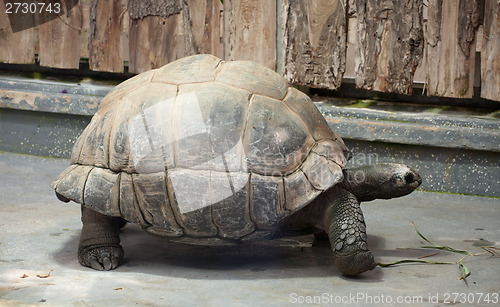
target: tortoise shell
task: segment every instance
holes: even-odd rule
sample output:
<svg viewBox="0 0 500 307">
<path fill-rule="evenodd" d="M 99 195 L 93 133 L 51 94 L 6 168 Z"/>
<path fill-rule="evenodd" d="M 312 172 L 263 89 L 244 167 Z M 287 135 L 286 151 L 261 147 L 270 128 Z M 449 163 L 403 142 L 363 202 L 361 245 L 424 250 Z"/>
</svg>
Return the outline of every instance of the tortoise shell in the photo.
<svg viewBox="0 0 500 307">
<path fill-rule="evenodd" d="M 309 97 L 287 84 L 286 80 L 273 71 L 249 61 L 226 62 L 212 55 L 196 55 L 178 60 L 160 68 L 142 73 L 120 84 L 105 96 L 94 116 L 75 144 L 70 165 L 53 184 L 56 193 L 105 215 L 118 216 L 140 225 L 147 231 L 161 235 L 251 240 L 276 229 L 286 217 L 307 205 L 322 192 L 342 180 L 342 168 L 346 163 L 344 142 L 330 128 Z"/>
</svg>

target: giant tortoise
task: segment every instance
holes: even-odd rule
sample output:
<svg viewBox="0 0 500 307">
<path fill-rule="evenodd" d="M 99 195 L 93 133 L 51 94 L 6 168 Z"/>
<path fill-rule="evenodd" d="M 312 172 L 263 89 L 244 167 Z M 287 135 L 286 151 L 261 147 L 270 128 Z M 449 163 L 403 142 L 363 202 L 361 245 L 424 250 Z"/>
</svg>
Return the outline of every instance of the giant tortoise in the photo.
<svg viewBox="0 0 500 307">
<path fill-rule="evenodd" d="M 112 270 L 122 263 L 124 252 L 120 244 L 119 229 L 123 220 L 138 224 L 146 231 L 163 236 L 180 237 L 190 241 L 217 244 L 228 242 L 237 244 L 292 235 L 315 234 L 326 236 L 330 241 L 336 266 L 343 275 L 355 275 L 371 269 L 377 265 L 366 243 L 366 228 L 359 202 L 380 198 L 387 199 L 408 194 L 421 184 L 421 178 L 414 170 L 402 164 L 376 164 L 348 169 L 346 163 L 351 154 L 341 138 L 332 130 L 309 97 L 292 87 L 278 73 L 249 61 L 224 61 L 212 55 L 196 55 L 177 60 L 162 67 L 142 73 L 120 84 L 104 97 L 96 113 L 75 144 L 71 158 L 71 165 L 52 183 L 59 200 L 81 203 L 83 225 L 78 252 L 80 264 L 99 270 Z"/>
</svg>

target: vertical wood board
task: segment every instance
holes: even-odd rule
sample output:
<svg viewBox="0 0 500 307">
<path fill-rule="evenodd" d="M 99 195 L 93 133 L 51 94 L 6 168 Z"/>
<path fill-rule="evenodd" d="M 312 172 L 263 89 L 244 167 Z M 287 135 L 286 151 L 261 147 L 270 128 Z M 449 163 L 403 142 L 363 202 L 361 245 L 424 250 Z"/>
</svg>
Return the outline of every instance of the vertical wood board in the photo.
<svg viewBox="0 0 500 307">
<path fill-rule="evenodd" d="M 260 0 L 254 0 L 250 1 L 224 1 L 224 59 L 229 61 L 232 60 L 251 60 L 274 70 L 276 66 L 276 1 Z"/>
<path fill-rule="evenodd" d="M 282 63 L 282 73 L 289 82 L 311 87 L 335 89 L 340 86 L 344 74 L 347 43 L 347 9 L 345 0 L 310 1 L 292 0 L 281 0 L 280 7 L 279 32 L 281 37 L 277 37 L 281 41 L 279 53 L 281 56 L 280 63 Z"/>
<path fill-rule="evenodd" d="M 90 5 L 90 21 L 89 62 L 90 70 L 112 72 L 123 72 L 123 58 L 121 46 L 121 29 L 122 11 L 121 0 L 91 0 Z"/>
<path fill-rule="evenodd" d="M 129 38 L 129 72 L 136 73 L 140 73 L 152 69 L 160 67 L 185 55 L 184 44 L 180 32 L 182 25 L 182 17 L 179 13 L 166 18 L 161 16 L 147 16 L 142 19 L 130 19 Z"/>
<path fill-rule="evenodd" d="M 71 0 L 61 3 L 62 9 L 65 13 L 56 18 L 52 18 L 45 13 L 40 14 L 41 22 L 39 26 L 39 40 L 40 44 L 39 59 L 41 66 L 58 68 L 75 69 L 79 69 L 80 51 L 80 35 L 83 22 L 82 17 L 82 11 L 78 0 Z M 69 4 L 68 8 L 65 4 Z"/>
<path fill-rule="evenodd" d="M 411 94 L 413 85 L 413 75 L 422 57 L 424 44 L 422 17 L 422 1 L 416 0 L 402 1 L 356 0 L 357 18 L 357 33 L 355 63 L 356 84 L 358 88 L 377 91 Z"/>
<path fill-rule="evenodd" d="M 197 53 L 209 53 L 220 57 L 224 56 L 220 37 L 221 13 L 222 6 L 218 0 L 183 0 L 178 2 L 180 6 L 171 8 L 168 12 L 158 13 L 154 6 L 147 6 L 142 2 L 140 12 L 131 14 L 129 37 L 130 43 L 130 49 L 129 72 L 138 73 L 153 68 L 157 68 L 177 59 Z M 141 18 L 134 18 L 137 16 L 144 16 Z"/>
<path fill-rule="evenodd" d="M 500 101 L 500 2 L 491 0 L 487 0 L 485 3 L 483 35 L 482 40 L 483 41 L 481 57 L 481 97 L 483 98 Z"/>
<path fill-rule="evenodd" d="M 28 15 L 23 18 L 19 18 L 19 15 L 6 14 L 5 0 L 0 0 L 0 62 L 6 63 L 25 64 L 32 64 L 35 60 L 35 54 L 34 50 L 35 46 L 35 34 L 34 25 L 35 27 L 34 15 Z M 14 32 L 13 29 L 25 29 L 20 31 Z"/>
<path fill-rule="evenodd" d="M 175 60 L 195 53 L 195 48 L 187 4 L 185 1 L 180 1 L 180 11 L 175 10 L 163 16 L 159 16 L 154 10 L 148 11 L 148 7 L 143 8 L 144 12 L 140 13 L 145 16 L 141 18 L 134 18 L 131 14 L 129 34 L 129 72 L 138 73 L 151 69 L 157 68 Z"/>
<path fill-rule="evenodd" d="M 221 19 L 223 6 L 219 0 L 187 0 L 187 7 L 189 10 L 189 18 L 192 29 L 195 48 L 195 52 L 201 54 L 206 53 L 214 55 L 221 58 L 223 57 L 223 46 L 221 40 L 222 35 L 221 31 L 221 27 L 223 23 Z"/>
<path fill-rule="evenodd" d="M 429 1 L 427 30 L 425 34 L 426 40 L 427 64 L 427 86 L 429 95 L 462 98 L 469 98 L 473 96 L 475 49 L 475 32 L 479 24 L 479 6 L 478 1 L 470 1 L 460 0 L 459 5 L 454 1 L 433 0 Z"/>
</svg>

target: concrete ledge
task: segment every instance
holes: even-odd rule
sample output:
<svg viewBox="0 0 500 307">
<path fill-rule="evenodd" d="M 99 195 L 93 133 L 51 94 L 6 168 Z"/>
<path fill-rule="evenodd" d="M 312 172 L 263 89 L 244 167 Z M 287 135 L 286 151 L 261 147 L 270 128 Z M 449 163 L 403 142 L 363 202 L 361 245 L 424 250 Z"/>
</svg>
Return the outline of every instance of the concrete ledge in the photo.
<svg viewBox="0 0 500 307">
<path fill-rule="evenodd" d="M 337 132 L 343 137 L 367 141 L 386 142 L 402 144 L 420 145 L 453 148 L 480 150 L 500 152 L 500 120 L 494 119 L 457 116 L 446 116 L 427 113 L 414 114 L 406 112 L 394 112 L 334 106 L 321 102 L 316 104 L 329 123 L 333 130 Z"/>
<path fill-rule="evenodd" d="M 500 152 L 500 120 L 493 118 L 457 116 L 446 116 L 429 113 L 413 113 L 398 111 L 383 111 L 366 108 L 339 107 L 327 102 L 315 102 L 333 129 L 345 138 L 367 141 L 386 142 L 402 144 L 420 145 Z M 0 77 L 0 108 L 78 115 L 90 116 L 95 113 L 101 100 L 114 86 L 52 82 L 19 78 L 10 78 Z"/>
<path fill-rule="evenodd" d="M 103 96 L 113 88 L 113 86 L 101 86 L 89 84 L 81 84 L 67 83 L 19 78 L 5 77 L 0 77 L 0 108 L 8 108 L 21 110 L 36 111 L 77 115 L 93 115 L 97 110 L 99 104 Z"/>
</svg>

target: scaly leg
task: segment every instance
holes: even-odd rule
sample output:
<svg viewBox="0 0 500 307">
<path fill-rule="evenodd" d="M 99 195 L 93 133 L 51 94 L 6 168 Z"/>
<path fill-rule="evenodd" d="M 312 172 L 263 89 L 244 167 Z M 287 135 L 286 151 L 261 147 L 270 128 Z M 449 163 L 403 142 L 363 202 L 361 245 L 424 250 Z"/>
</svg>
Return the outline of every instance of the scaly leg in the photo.
<svg viewBox="0 0 500 307">
<path fill-rule="evenodd" d="M 123 262 L 124 252 L 120 244 L 119 231 L 121 218 L 106 216 L 83 206 L 82 207 L 82 220 L 83 226 L 78 251 L 78 259 L 81 265 L 89 267 L 98 270 L 111 270 L 116 268 Z"/>
<path fill-rule="evenodd" d="M 350 192 L 341 188 L 335 187 L 326 192 L 328 201 L 331 205 L 326 209 L 325 220 L 325 225 L 335 257 L 335 263 L 340 272 L 344 275 L 355 275 L 372 269 L 377 265 L 372 254 L 368 249 L 366 239 L 366 228 L 363 215 L 357 198 Z"/>
</svg>

